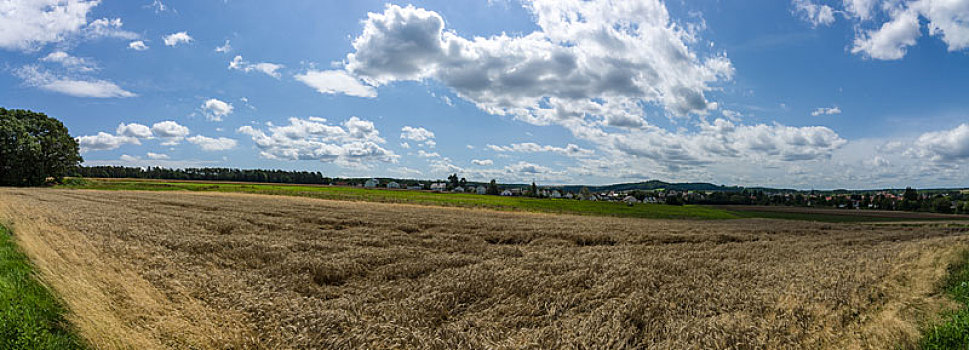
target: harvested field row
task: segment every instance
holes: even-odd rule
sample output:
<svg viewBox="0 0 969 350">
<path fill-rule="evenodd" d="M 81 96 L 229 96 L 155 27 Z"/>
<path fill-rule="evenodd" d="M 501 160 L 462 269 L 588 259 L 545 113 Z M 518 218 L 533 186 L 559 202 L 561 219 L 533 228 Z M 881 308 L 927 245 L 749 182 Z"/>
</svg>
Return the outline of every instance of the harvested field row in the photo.
<svg viewBox="0 0 969 350">
<path fill-rule="evenodd" d="M 762 220 L 672 221 L 531 214 L 237 194 L 0 189 L 0 218 L 14 229 L 18 242 L 74 313 L 69 318 L 93 344 L 103 348 L 437 348 L 703 348 L 888 348 L 913 345 L 918 339 L 918 323 L 950 304 L 935 292 L 947 268 L 969 244 L 964 229 L 836 224 Z"/>
<path fill-rule="evenodd" d="M 907 220 L 958 220 L 969 221 L 969 215 L 961 215 L 921 212 L 877 210 L 839 209 L 784 206 L 752 206 L 730 205 L 713 206 L 713 207 L 726 210 L 743 213 L 751 212 L 754 213 L 777 213 L 800 214 L 811 216 L 839 216 L 851 218 L 858 218 L 862 220 L 878 221 L 878 219 Z"/>
<path fill-rule="evenodd" d="M 140 179 L 86 179 L 60 188 L 128 191 L 132 190 L 153 191 L 188 191 L 262 194 L 305 197 L 331 200 L 356 201 L 453 207 L 476 208 L 518 212 L 533 212 L 559 214 L 666 219 L 734 219 L 739 217 L 727 211 L 697 205 L 676 206 L 653 204 L 644 204 L 631 206 L 618 202 L 583 201 L 562 199 L 542 199 L 518 196 L 496 196 L 461 193 L 444 193 L 425 191 L 362 188 L 341 186 L 219 182 L 195 181 L 176 181 Z"/>
</svg>

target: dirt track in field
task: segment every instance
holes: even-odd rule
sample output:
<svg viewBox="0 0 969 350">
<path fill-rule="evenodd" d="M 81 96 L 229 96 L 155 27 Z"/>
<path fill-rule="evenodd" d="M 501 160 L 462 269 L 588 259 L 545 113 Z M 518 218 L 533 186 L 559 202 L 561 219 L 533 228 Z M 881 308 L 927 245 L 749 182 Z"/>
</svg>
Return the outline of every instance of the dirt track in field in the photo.
<svg viewBox="0 0 969 350">
<path fill-rule="evenodd" d="M 72 309 L 71 321 L 98 348 L 436 348 L 738 348 L 888 348 L 911 345 L 918 335 L 917 324 L 948 304 L 933 293 L 946 268 L 969 243 L 964 228 L 815 223 L 771 220 L 673 221 L 508 213 L 476 210 L 234 194 L 23 189 L 0 189 L 0 219 L 14 230 L 17 241 L 38 266 L 44 278 Z"/>
</svg>

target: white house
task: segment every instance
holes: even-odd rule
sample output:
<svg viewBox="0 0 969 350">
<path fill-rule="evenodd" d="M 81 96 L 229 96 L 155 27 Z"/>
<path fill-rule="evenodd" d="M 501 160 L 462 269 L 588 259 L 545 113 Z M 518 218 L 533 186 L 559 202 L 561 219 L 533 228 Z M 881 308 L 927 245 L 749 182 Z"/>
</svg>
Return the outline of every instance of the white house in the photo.
<svg viewBox="0 0 969 350">
<path fill-rule="evenodd" d="M 574 197 L 573 193 L 569 192 L 567 192 L 564 197 L 567 199 L 573 199 Z"/>
<path fill-rule="evenodd" d="M 446 191 L 447 186 L 446 185 L 445 183 L 432 183 L 430 187 L 431 190 L 434 191 L 439 191 L 441 192 Z"/>
<path fill-rule="evenodd" d="M 364 187 L 369 188 L 375 188 L 380 183 L 379 180 L 378 180 L 374 178 L 370 178 L 372 179 L 368 179 L 364 184 Z"/>
<path fill-rule="evenodd" d="M 396 182 L 391 182 L 387 184 L 387 188 L 398 189 L 402 186 Z"/>
<path fill-rule="evenodd" d="M 411 185 L 406 187 L 408 188 L 406 189 L 411 190 L 421 190 L 424 188 L 420 185 Z"/>
<path fill-rule="evenodd" d="M 453 188 L 451 192 L 456 193 L 464 193 L 465 191 L 466 190 L 462 187 L 460 186 Z"/>
<path fill-rule="evenodd" d="M 505 189 L 507 190 L 505 190 L 501 192 L 501 196 L 512 196 L 513 194 L 513 192 L 509 190 Z"/>
<path fill-rule="evenodd" d="M 554 190 L 550 192 L 549 197 L 554 198 L 562 198 L 562 197 L 561 193 L 557 190 Z"/>
<path fill-rule="evenodd" d="M 475 190 L 477 194 L 482 195 L 486 194 L 487 190 L 488 189 L 484 186 L 480 185 L 476 187 Z"/>
<path fill-rule="evenodd" d="M 639 200 L 632 196 L 626 196 L 622 201 L 629 204 L 636 203 L 640 202 L 639 201 Z"/>
</svg>

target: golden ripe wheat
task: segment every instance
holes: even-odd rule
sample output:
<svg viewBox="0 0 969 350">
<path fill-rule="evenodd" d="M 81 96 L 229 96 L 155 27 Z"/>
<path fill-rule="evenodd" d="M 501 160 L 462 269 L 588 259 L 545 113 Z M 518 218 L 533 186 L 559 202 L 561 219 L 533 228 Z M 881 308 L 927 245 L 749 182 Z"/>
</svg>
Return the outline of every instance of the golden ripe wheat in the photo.
<svg viewBox="0 0 969 350">
<path fill-rule="evenodd" d="M 236 194 L 0 189 L 0 219 L 14 230 L 17 241 L 72 312 L 69 318 L 95 347 L 108 349 L 229 348 L 353 349 L 357 348 L 506 349 L 533 348 L 680 348 L 685 349 L 886 348 L 911 346 L 918 337 L 918 325 L 949 304 L 934 292 L 947 267 L 969 243 L 961 229 L 894 225 L 830 224 L 770 220 L 670 221 L 532 214 Z"/>
</svg>

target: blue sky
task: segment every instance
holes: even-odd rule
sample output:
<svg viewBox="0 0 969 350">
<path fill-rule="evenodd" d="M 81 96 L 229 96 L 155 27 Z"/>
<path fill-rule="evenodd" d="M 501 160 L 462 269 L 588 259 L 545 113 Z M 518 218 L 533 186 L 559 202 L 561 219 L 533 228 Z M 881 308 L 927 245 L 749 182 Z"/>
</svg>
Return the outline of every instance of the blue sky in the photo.
<svg viewBox="0 0 969 350">
<path fill-rule="evenodd" d="M 556 184 L 633 182 L 652 179 L 803 188 L 957 187 L 969 184 L 969 0 L 715 1 L 602 0 L 512 0 L 387 2 L 383 1 L 168 1 L 0 0 L 0 107 L 39 110 L 62 120 L 81 143 L 86 164 L 183 167 L 212 166 L 314 170 L 333 176 L 440 178 L 455 172 L 471 179 Z"/>
</svg>

